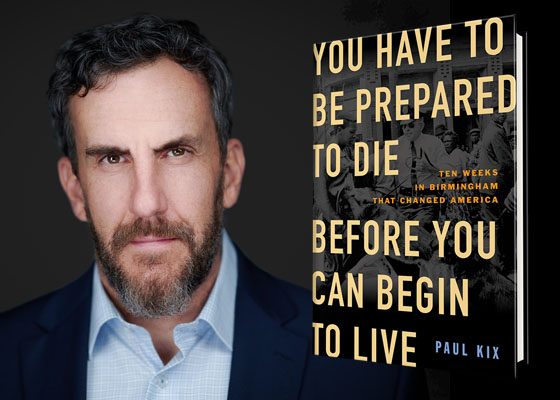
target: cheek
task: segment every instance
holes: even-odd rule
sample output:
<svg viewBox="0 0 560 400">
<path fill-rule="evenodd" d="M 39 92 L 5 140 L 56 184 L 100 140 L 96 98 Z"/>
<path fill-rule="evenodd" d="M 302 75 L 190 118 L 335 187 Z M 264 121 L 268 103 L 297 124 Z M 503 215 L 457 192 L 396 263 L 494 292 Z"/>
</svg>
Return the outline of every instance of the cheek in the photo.
<svg viewBox="0 0 560 400">
<path fill-rule="evenodd" d="M 193 227 L 197 233 L 200 233 L 211 218 L 214 207 L 214 199 L 217 180 L 217 175 L 210 170 L 190 168 L 185 170 L 178 169 L 162 174 L 161 182 L 168 204 L 168 214 L 170 219 L 179 218 Z"/>
<path fill-rule="evenodd" d="M 85 192 L 87 205 L 96 229 L 99 235 L 105 240 L 112 235 L 116 227 L 124 221 L 128 212 L 129 194 L 131 186 L 130 180 L 123 176 L 116 176 L 90 179 L 85 186 Z"/>
</svg>

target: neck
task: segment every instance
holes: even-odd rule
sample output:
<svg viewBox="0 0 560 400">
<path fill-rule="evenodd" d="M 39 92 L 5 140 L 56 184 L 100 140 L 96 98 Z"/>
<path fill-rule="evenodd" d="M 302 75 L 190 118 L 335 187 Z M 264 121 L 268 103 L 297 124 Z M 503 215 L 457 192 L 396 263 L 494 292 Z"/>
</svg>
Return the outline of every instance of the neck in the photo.
<svg viewBox="0 0 560 400">
<path fill-rule="evenodd" d="M 134 315 L 122 304 L 116 291 L 109 283 L 103 272 L 103 271 L 98 261 L 98 269 L 102 284 L 108 296 L 120 313 L 125 321 L 145 328 L 150 334 L 155 348 L 163 363 L 167 364 L 179 350 L 174 342 L 173 331 L 177 325 L 194 321 L 203 309 L 216 281 L 219 271 L 221 259 L 222 251 L 220 246 L 206 278 L 193 293 L 186 309 L 183 313 L 170 316 L 165 316 L 158 318 L 147 318 Z"/>
</svg>

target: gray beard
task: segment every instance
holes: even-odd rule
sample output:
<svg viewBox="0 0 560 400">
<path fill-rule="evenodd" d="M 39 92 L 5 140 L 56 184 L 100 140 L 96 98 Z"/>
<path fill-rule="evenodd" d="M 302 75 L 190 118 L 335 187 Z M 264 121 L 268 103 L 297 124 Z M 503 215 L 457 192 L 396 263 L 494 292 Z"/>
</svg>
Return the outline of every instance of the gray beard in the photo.
<svg viewBox="0 0 560 400">
<path fill-rule="evenodd" d="M 138 219 L 133 223 L 118 227 L 108 245 L 102 242 L 95 228 L 88 208 L 86 203 L 86 211 L 90 228 L 95 245 L 97 259 L 109 283 L 115 290 L 123 306 L 133 315 L 145 318 L 157 318 L 179 314 L 185 312 L 194 292 L 207 277 L 215 257 L 220 248 L 221 238 L 223 209 L 221 203 L 223 190 L 221 180 L 216 192 L 212 220 L 205 228 L 202 238 L 202 243 L 197 247 L 194 233 L 188 225 L 183 223 L 172 223 L 159 218 L 155 223 Z M 186 255 L 180 262 L 182 266 L 178 277 L 168 282 L 144 282 L 133 279 L 126 275 L 122 266 L 118 261 L 118 257 L 123 248 L 136 237 L 149 235 L 159 237 L 175 237 L 184 243 L 190 250 L 190 255 Z M 169 268 L 161 263 L 168 254 L 164 254 L 135 257 L 134 261 L 138 268 L 154 268 L 153 264 L 159 264 L 156 268 Z"/>
</svg>

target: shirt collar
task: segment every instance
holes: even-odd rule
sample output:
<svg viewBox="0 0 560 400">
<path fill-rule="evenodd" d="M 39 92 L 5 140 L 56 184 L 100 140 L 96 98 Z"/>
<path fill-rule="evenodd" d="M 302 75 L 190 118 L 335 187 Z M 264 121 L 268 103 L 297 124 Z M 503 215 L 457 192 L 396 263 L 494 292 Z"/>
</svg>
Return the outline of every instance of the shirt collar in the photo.
<svg viewBox="0 0 560 400">
<path fill-rule="evenodd" d="M 197 320 L 205 321 L 231 352 L 233 348 L 233 336 L 235 304 L 237 281 L 237 255 L 231 240 L 224 228 L 222 232 L 222 251 L 219 271 L 215 284 Z M 102 285 L 100 278 L 97 263 L 93 269 L 93 286 L 88 349 L 88 356 L 91 361 L 96 341 L 100 332 L 109 321 L 116 319 L 126 324 L 120 313 L 109 298 Z"/>
<path fill-rule="evenodd" d="M 212 328 L 216 334 L 231 352 L 233 348 L 234 323 L 235 303 L 238 271 L 237 264 L 237 254 L 231 240 L 224 229 L 223 231 L 222 238 L 222 252 L 219 272 L 213 288 L 202 310 L 197 319 L 206 321 Z"/>
</svg>

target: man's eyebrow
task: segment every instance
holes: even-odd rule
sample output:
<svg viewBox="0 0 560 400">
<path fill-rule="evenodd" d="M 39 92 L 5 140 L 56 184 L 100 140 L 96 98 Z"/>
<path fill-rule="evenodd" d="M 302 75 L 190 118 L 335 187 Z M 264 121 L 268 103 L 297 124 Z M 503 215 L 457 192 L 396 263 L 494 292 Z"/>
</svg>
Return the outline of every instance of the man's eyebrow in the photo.
<svg viewBox="0 0 560 400">
<path fill-rule="evenodd" d="M 156 153 L 175 148 L 183 146 L 191 146 L 195 147 L 199 145 L 201 140 L 199 137 L 195 137 L 188 135 L 184 135 L 177 138 L 173 139 L 152 150 Z M 98 156 L 110 154 L 125 155 L 131 154 L 128 149 L 124 149 L 117 146 L 95 145 L 86 148 L 85 152 L 86 156 Z"/>
<path fill-rule="evenodd" d="M 201 141 L 201 137 L 194 137 L 186 134 L 179 137 L 171 140 L 160 146 L 154 149 L 154 152 L 158 152 L 184 146 L 188 146 L 197 147 Z"/>
<path fill-rule="evenodd" d="M 93 145 L 85 149 L 86 156 L 97 156 L 111 154 L 123 155 L 130 154 L 129 150 L 123 149 L 116 146 Z"/>
</svg>

